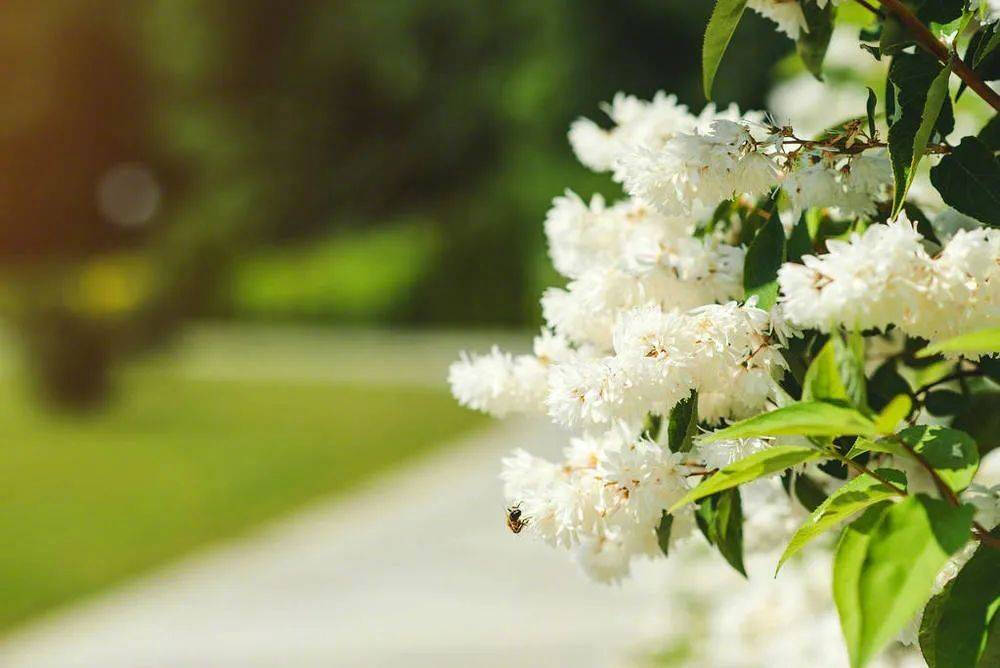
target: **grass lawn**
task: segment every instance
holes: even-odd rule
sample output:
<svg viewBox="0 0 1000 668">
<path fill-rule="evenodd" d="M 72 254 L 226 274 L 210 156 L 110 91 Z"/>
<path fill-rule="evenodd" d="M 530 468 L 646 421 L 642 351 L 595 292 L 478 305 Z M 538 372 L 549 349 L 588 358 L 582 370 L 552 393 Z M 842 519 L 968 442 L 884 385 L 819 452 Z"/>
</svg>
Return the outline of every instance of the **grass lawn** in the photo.
<svg viewBox="0 0 1000 668">
<path fill-rule="evenodd" d="M 458 408 L 444 390 L 330 384 L 314 380 L 208 379 L 174 372 L 168 360 L 131 369 L 120 381 L 118 398 L 107 411 L 87 418 L 51 415 L 40 411 L 10 378 L 0 381 L 0 534 L 0 631 L 56 605 L 97 590 L 210 541 L 235 535 L 321 495 L 343 491 L 365 478 L 484 422 L 479 416 Z"/>
</svg>

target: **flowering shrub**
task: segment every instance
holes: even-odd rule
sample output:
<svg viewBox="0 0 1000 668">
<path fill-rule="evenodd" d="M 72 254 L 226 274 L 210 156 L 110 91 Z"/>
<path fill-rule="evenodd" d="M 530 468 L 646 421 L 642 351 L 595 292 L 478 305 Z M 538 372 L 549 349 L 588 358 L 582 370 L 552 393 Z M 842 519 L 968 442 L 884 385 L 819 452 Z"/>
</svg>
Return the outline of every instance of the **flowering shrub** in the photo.
<svg viewBox="0 0 1000 668">
<path fill-rule="evenodd" d="M 974 483 L 980 459 L 1000 442 L 993 427 L 1000 402 L 1000 219 L 1000 123 L 996 116 L 976 135 L 956 136 L 951 77 L 993 109 L 1000 110 L 1000 97 L 983 82 L 1000 76 L 1000 6 L 961 0 L 854 0 L 871 12 L 871 23 L 858 34 L 859 46 L 888 67 L 882 114 L 873 89 L 856 117 L 809 138 L 767 114 L 707 106 L 697 114 L 661 92 L 648 102 L 619 93 L 605 108 L 611 127 L 580 118 L 568 131 L 572 148 L 585 167 L 610 174 L 629 197 L 613 204 L 569 192 L 556 199 L 544 222 L 551 259 L 568 284 L 545 291 L 540 303 L 547 326 L 535 340 L 533 355 L 464 355 L 449 371 L 453 392 L 462 404 L 501 417 L 515 413 L 542 413 L 573 432 L 562 461 L 552 462 L 518 449 L 501 463 L 506 495 L 526 534 L 572 552 L 587 575 L 608 583 L 627 577 L 633 558 L 663 556 L 700 534 L 739 572 L 755 542 L 774 543 L 773 527 L 791 525 L 777 569 L 825 532 L 839 531 L 832 567 L 833 596 L 852 666 L 864 666 L 907 627 L 919 628 L 920 648 L 929 666 L 1000 666 L 1000 488 Z M 805 66 L 819 78 L 842 0 L 718 0 L 706 32 L 703 56 L 706 93 L 745 7 L 761 13 L 794 41 Z M 907 196 L 926 164 L 940 204 L 925 211 Z"/>
</svg>

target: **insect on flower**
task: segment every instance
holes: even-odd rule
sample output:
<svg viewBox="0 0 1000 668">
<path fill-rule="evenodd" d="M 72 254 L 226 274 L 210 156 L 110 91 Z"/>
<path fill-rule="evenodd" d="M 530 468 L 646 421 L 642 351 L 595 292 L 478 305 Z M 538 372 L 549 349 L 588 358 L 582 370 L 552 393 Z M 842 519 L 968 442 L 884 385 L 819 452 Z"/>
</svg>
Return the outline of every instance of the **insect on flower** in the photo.
<svg viewBox="0 0 1000 668">
<path fill-rule="evenodd" d="M 506 525 L 512 533 L 517 534 L 528 524 L 530 518 L 522 517 L 522 512 L 519 508 L 520 504 L 517 504 L 506 509 Z"/>
</svg>

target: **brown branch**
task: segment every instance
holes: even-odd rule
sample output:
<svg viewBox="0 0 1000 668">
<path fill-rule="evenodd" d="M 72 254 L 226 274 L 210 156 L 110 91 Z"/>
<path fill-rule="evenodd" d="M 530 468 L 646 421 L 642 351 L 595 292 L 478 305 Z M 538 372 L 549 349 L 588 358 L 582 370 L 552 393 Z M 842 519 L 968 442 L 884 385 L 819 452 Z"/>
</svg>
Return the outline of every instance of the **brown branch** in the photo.
<svg viewBox="0 0 1000 668">
<path fill-rule="evenodd" d="M 900 438 L 893 438 L 926 469 L 931 476 L 938 490 L 952 506 L 958 507 L 962 504 L 959 499 L 924 458 L 917 453 Z M 845 456 L 834 449 L 829 449 L 829 454 L 852 468 L 860 474 L 866 474 L 881 482 L 898 495 L 904 497 L 910 496 L 907 492 L 867 467 Z M 977 522 L 973 522 L 972 534 L 980 542 L 1000 551 L 1000 539 L 992 536 L 988 530 Z"/>
<path fill-rule="evenodd" d="M 950 374 L 935 381 L 925 384 L 913 392 L 914 397 L 924 393 L 932 389 L 937 386 L 945 383 L 970 377 L 978 377 L 984 375 L 981 370 L 967 370 L 960 371 Z"/>
<path fill-rule="evenodd" d="M 992 89 L 970 68 L 959 58 L 952 59 L 948 49 L 900 0 L 879 0 L 880 5 L 897 19 L 913 36 L 918 44 L 933 55 L 944 64 L 951 62 L 953 70 L 967 85 L 971 89 L 996 110 L 1000 112 L 1000 96 Z M 868 4 L 860 0 L 854 0 L 864 6 Z"/>
<path fill-rule="evenodd" d="M 892 439 L 899 444 L 928 472 L 940 494 L 954 507 L 958 507 L 962 505 L 959 498 L 923 456 L 918 453 L 901 438 L 895 437 Z M 1000 550 L 1000 539 L 993 537 L 987 529 L 977 522 L 973 522 L 973 534 L 975 538 L 995 549 Z"/>
</svg>

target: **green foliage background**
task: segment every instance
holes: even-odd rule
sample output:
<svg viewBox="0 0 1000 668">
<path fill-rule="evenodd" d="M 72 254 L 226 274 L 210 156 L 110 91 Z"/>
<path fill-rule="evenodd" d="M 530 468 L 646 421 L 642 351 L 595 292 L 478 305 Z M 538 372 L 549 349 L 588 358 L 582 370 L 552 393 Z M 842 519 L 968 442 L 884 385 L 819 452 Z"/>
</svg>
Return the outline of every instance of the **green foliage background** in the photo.
<svg viewBox="0 0 1000 668">
<path fill-rule="evenodd" d="M 504 2 L 445 0 L 152 0 L 62 0 L 53 3 L 11 2 L 0 7 L 0 51 L 12 72 L 4 80 L 0 158 L 7 176 L 0 188 L 0 249 L 8 276 L 2 300 L 28 332 L 37 369 L 58 399 L 101 394 L 101 370 L 121 355 L 167 335 L 177 321 L 193 316 L 426 324 L 526 325 L 538 323 L 537 292 L 555 279 L 546 266 L 540 223 L 551 199 L 569 185 L 586 195 L 599 189 L 615 196 L 617 187 L 576 164 L 564 134 L 577 115 L 599 116 L 597 105 L 620 89 L 646 97 L 663 88 L 700 110 L 699 47 L 710 4 L 672 0 Z M 757 17 L 748 17 L 718 78 L 715 99 L 761 107 L 771 64 L 794 46 Z M 104 219 L 95 205 L 94 186 L 110 166 L 136 161 L 151 167 L 164 193 L 158 214 L 143 227 L 122 228 Z M 79 293 L 97 264 L 96 300 Z M 61 354 L 65 341 L 84 353 Z"/>
</svg>

